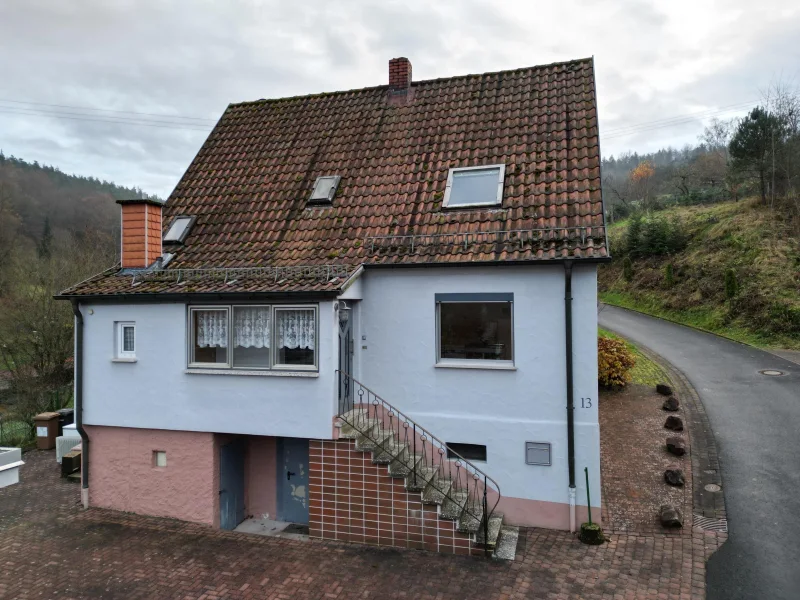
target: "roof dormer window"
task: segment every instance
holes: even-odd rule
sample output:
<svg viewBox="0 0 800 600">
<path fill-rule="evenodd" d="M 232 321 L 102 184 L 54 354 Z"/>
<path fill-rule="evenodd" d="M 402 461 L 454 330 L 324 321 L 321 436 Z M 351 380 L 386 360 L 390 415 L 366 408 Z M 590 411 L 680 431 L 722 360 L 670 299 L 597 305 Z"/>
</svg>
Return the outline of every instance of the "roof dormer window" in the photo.
<svg viewBox="0 0 800 600">
<path fill-rule="evenodd" d="M 165 236 L 164 234 L 163 242 L 168 243 L 183 243 L 188 234 L 195 217 L 185 216 L 178 216 L 173 221 Z"/>
<path fill-rule="evenodd" d="M 455 168 L 449 170 L 442 208 L 467 208 L 493 206 L 499 206 L 502 202 L 505 164 L 497 165 Z"/>
<path fill-rule="evenodd" d="M 318 177 L 315 183 L 309 202 L 315 204 L 332 202 L 338 187 L 341 177 L 337 175 L 325 176 Z"/>
</svg>

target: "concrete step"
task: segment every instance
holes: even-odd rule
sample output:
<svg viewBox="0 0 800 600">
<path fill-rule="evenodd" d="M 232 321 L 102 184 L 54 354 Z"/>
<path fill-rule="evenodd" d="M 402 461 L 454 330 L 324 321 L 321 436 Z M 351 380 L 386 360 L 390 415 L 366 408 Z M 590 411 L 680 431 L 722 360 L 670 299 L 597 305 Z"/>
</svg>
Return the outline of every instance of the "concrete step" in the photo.
<svg viewBox="0 0 800 600">
<path fill-rule="evenodd" d="M 480 525 L 476 537 L 476 542 L 481 545 L 485 545 L 493 549 L 496 545 L 503 523 L 503 515 L 495 513 L 489 518 L 488 525 L 488 543 L 485 543 L 483 522 Z"/>
<path fill-rule="evenodd" d="M 373 457 L 372 462 L 375 464 L 390 464 L 394 458 L 405 451 L 407 447 L 405 443 L 399 442 L 392 436 L 385 441 L 373 451 Z"/>
<path fill-rule="evenodd" d="M 420 461 L 416 466 L 414 470 L 407 475 L 405 488 L 409 491 L 422 492 L 425 488 L 430 480 L 434 477 L 437 471 L 433 468 Z"/>
<path fill-rule="evenodd" d="M 407 446 L 406 449 L 390 463 L 389 470 L 391 477 L 404 478 L 408 476 L 412 471 L 413 466 L 421 461 L 422 457 L 420 454 L 412 455 Z"/>
<path fill-rule="evenodd" d="M 363 431 L 369 429 L 370 425 L 368 420 L 366 411 L 362 409 L 356 409 L 339 416 L 341 427 L 339 433 L 339 438 L 353 439 L 357 439 Z"/>
<path fill-rule="evenodd" d="M 386 431 L 376 425 L 364 432 L 356 440 L 356 449 L 360 451 L 374 451 L 379 445 L 387 443 L 387 440 L 393 439 L 394 435 L 391 431 Z"/>
<path fill-rule="evenodd" d="M 437 476 L 430 481 L 423 492 L 422 499 L 423 503 L 440 505 L 444 502 L 446 497 L 452 486 L 452 480 L 443 478 Z"/>
<path fill-rule="evenodd" d="M 500 531 L 493 555 L 495 558 L 503 560 L 515 560 L 517 545 L 518 545 L 519 529 L 518 527 L 503 525 Z"/>
<path fill-rule="evenodd" d="M 440 512 L 440 516 L 445 519 L 452 520 L 457 520 L 460 516 L 463 510 L 465 504 L 468 498 L 468 492 L 465 490 L 455 490 L 451 487 L 450 491 L 442 504 L 442 508 Z"/>
<path fill-rule="evenodd" d="M 481 503 L 472 499 L 468 499 L 457 522 L 457 530 L 463 533 L 477 533 L 481 526 L 483 515 L 483 509 Z"/>
</svg>

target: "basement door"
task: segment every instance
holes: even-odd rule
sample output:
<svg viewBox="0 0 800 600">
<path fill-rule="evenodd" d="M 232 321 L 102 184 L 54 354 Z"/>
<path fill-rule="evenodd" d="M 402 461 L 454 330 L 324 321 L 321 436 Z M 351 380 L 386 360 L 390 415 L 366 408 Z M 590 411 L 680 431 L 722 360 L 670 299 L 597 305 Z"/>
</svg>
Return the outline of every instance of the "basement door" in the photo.
<svg viewBox="0 0 800 600">
<path fill-rule="evenodd" d="M 308 524 L 309 519 L 308 504 L 308 466 L 309 448 L 307 439 L 293 438 L 278 438 L 278 460 L 279 467 L 277 471 L 278 483 L 277 481 L 278 496 L 277 500 L 278 520 L 291 523 Z"/>
<path fill-rule="evenodd" d="M 227 530 L 232 530 L 244 520 L 244 444 L 240 439 L 220 447 L 220 528 Z"/>
</svg>

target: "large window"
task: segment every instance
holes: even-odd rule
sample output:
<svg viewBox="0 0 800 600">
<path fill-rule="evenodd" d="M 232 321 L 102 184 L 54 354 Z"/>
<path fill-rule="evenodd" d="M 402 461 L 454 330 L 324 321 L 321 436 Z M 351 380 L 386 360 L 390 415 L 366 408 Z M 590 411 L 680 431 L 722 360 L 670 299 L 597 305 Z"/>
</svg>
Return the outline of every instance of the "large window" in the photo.
<svg viewBox="0 0 800 600">
<path fill-rule="evenodd" d="M 191 307 L 189 312 L 190 334 L 190 347 L 189 366 L 194 367 L 244 369 L 275 369 L 302 370 L 315 369 L 317 364 L 317 308 L 312 306 L 233 305 L 235 306 Z"/>
<path fill-rule="evenodd" d="M 436 294 L 438 335 L 438 353 L 437 360 L 438 364 L 470 363 L 474 364 L 513 365 L 513 294 Z"/>
<path fill-rule="evenodd" d="M 456 168 L 450 169 L 443 201 L 443 208 L 464 208 L 496 206 L 501 204 L 504 179 L 505 164 L 487 166 Z"/>
</svg>

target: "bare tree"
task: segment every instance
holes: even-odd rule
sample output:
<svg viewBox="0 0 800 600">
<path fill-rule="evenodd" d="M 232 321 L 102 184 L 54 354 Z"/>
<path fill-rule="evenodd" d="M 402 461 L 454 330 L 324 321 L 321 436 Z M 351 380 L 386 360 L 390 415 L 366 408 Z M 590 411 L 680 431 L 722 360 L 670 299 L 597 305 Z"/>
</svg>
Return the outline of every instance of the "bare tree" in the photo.
<svg viewBox="0 0 800 600">
<path fill-rule="evenodd" d="M 48 256 L 32 252 L 16 257 L 11 267 L 9 292 L 2 300 L 0 315 L 0 361 L 10 373 L 11 393 L 16 399 L 13 409 L 15 418 L 28 423 L 32 427 L 33 416 L 42 410 L 53 409 L 54 395 L 72 381 L 72 370 L 69 361 L 73 354 L 73 313 L 68 302 L 55 300 L 53 296 L 69 286 L 110 265 L 106 244 L 90 235 L 83 240 L 72 236 L 55 241 L 53 251 Z"/>
</svg>

